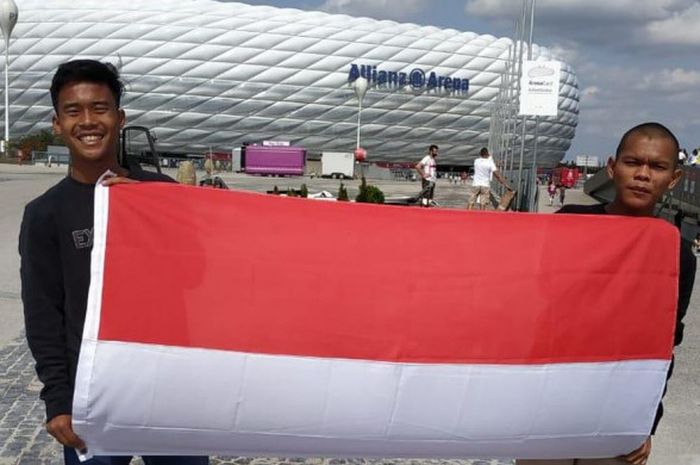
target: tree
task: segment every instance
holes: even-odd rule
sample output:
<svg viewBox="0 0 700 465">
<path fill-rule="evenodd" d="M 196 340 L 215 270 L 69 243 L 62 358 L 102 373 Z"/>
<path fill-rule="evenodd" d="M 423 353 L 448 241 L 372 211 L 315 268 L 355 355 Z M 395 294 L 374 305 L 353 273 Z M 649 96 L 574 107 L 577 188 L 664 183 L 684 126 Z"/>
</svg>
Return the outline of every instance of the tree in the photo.
<svg viewBox="0 0 700 465">
<path fill-rule="evenodd" d="M 43 129 L 38 132 L 21 136 L 13 141 L 12 145 L 18 149 L 21 150 L 25 158 L 29 158 L 33 151 L 43 152 L 47 151 L 48 146 L 51 145 L 57 144 L 57 140 L 63 142 L 53 134 L 51 130 Z"/>
</svg>

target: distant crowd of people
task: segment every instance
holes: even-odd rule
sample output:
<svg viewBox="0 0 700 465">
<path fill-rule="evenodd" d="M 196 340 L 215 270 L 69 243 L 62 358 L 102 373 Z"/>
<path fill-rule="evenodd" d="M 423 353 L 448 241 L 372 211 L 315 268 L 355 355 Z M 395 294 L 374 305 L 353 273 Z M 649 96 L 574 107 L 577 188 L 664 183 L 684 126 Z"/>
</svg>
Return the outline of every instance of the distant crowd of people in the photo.
<svg viewBox="0 0 700 465">
<path fill-rule="evenodd" d="M 566 194 L 566 186 L 559 184 L 555 184 L 551 179 L 548 184 L 547 191 L 549 198 L 549 205 L 552 206 L 554 205 L 555 198 L 559 192 L 559 205 L 563 207 L 564 203 Z"/>
<path fill-rule="evenodd" d="M 692 151 L 690 155 L 688 153 L 686 149 L 684 148 L 679 151 L 678 158 L 681 165 L 685 165 L 694 166 L 700 167 L 700 146 Z"/>
<path fill-rule="evenodd" d="M 437 173 L 437 166 L 435 159 L 438 153 L 438 145 L 431 145 L 428 153 L 415 167 L 422 181 L 423 189 L 420 194 L 421 198 L 425 199 L 425 205 L 429 204 L 434 196 L 436 178 L 445 177 L 452 184 L 465 184 L 471 179 L 471 185 L 467 209 L 474 209 L 477 204 L 479 209 L 484 209 L 490 192 L 489 188 L 491 181 L 494 178 L 504 185 L 508 191 L 512 191 L 505 180 L 500 174 L 491 156 L 486 148 L 482 148 L 478 157 L 475 161 L 473 174 L 469 174 L 465 171 L 458 173 Z M 549 178 L 544 180 L 547 185 L 547 192 L 550 206 L 564 206 L 566 194 L 568 187 Z M 700 146 L 689 154 L 685 148 L 679 150 L 678 155 L 679 165 L 700 167 Z M 538 184 L 543 181 L 538 178 Z"/>
</svg>

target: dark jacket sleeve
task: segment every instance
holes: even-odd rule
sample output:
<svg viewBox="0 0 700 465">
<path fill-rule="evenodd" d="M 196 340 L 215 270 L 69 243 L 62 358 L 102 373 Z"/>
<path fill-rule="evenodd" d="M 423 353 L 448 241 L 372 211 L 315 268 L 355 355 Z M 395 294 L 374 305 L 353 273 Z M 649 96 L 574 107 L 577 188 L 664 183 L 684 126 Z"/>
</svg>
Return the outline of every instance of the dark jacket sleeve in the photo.
<svg viewBox="0 0 700 465">
<path fill-rule="evenodd" d="M 677 319 L 675 332 L 674 345 L 676 346 L 682 343 L 684 327 L 683 319 L 687 312 L 694 284 L 696 269 L 696 258 L 691 245 L 687 240 L 681 240 L 680 266 L 679 273 L 679 287 L 677 313 Z"/>
<path fill-rule="evenodd" d="M 691 244 L 685 240 L 681 240 L 680 251 L 678 304 L 677 302 L 676 324 L 674 338 L 674 346 L 678 346 L 682 342 L 684 329 L 683 319 L 687 313 L 694 283 L 696 271 L 696 257 L 692 250 Z M 651 434 L 655 434 L 664 411 L 662 402 L 658 407 L 652 429 Z M 675 358 L 672 356 L 671 362 L 666 377 L 667 382 L 663 390 L 662 399 L 665 395 L 668 387 L 668 381 L 671 377 L 673 373 Z"/>
<path fill-rule="evenodd" d="M 46 404 L 48 420 L 59 414 L 70 414 L 72 409 L 72 396 L 73 390 L 68 369 L 67 358 L 66 336 L 64 322 L 64 297 L 62 271 L 57 233 L 49 212 L 30 204 L 25 210 L 19 237 L 19 251 L 21 258 L 20 272 L 27 342 L 36 362 L 36 370 L 39 378 L 44 385 L 40 395 Z"/>
</svg>

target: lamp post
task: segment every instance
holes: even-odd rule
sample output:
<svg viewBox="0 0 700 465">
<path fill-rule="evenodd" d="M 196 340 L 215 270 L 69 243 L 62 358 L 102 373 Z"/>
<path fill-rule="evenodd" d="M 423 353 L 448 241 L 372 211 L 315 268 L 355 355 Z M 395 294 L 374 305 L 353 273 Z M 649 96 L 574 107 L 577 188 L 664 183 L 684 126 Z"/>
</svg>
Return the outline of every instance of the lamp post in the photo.
<svg viewBox="0 0 700 465">
<path fill-rule="evenodd" d="M 355 160 L 359 163 L 359 167 L 363 168 L 362 162 L 366 159 L 366 151 L 361 148 L 361 118 L 362 102 L 368 87 L 368 80 L 361 76 L 354 81 L 353 85 L 354 91 L 358 99 L 357 133 L 356 150 L 355 148 L 354 154 Z M 362 169 L 361 177 L 364 177 L 364 169 Z"/>
<path fill-rule="evenodd" d="M 530 12 L 529 31 L 527 60 L 532 61 L 532 52 L 535 11 L 535 4 L 536 0 L 523 0 L 522 6 L 521 19 L 520 19 L 522 27 L 520 33 L 521 34 L 520 41 L 519 65 L 520 67 L 519 74 L 521 90 L 522 93 L 523 59 L 523 43 L 525 36 L 525 28 L 528 27 L 527 14 L 529 8 Z M 522 115 L 521 129 L 520 152 L 517 183 L 518 196 L 516 198 L 517 203 L 516 206 L 517 211 L 522 211 L 525 206 L 522 201 L 524 197 L 520 194 L 525 190 L 522 185 L 523 179 L 523 168 L 526 130 L 527 118 L 527 113 Z M 535 178 L 531 177 L 530 181 Z"/>
<path fill-rule="evenodd" d="M 10 135 L 9 134 L 9 50 L 10 36 L 18 18 L 18 8 L 13 0 L 0 0 L 0 25 L 5 41 L 5 129 L 3 152 L 7 154 Z"/>
<path fill-rule="evenodd" d="M 368 86 L 368 82 L 366 78 L 362 77 L 358 77 L 354 82 L 353 88 L 358 99 L 357 139 L 356 148 L 357 150 L 361 147 L 360 143 L 361 125 L 361 118 L 362 102 L 365 95 L 367 91 Z"/>
</svg>

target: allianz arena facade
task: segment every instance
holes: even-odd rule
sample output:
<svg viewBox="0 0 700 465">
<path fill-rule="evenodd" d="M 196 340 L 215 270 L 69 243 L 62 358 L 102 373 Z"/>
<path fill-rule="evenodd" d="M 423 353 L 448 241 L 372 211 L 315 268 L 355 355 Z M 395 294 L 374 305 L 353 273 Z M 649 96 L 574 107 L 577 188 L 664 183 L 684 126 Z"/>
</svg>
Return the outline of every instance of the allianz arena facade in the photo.
<svg viewBox="0 0 700 465">
<path fill-rule="evenodd" d="M 123 103 L 129 124 L 147 126 L 157 133 L 159 149 L 179 153 L 195 153 L 207 150 L 227 151 L 244 143 L 266 140 L 288 141 L 312 151 L 351 151 L 356 143 L 358 101 L 351 83 L 359 74 L 371 81 L 362 108 L 362 146 L 367 149 L 371 160 L 411 162 L 424 154 L 429 143 L 439 144 L 442 164 L 469 165 L 481 147 L 488 145 L 490 120 L 509 53 L 510 39 L 453 30 L 315 12 L 205 0 L 138 0 L 129 2 L 109 0 L 18 0 L 19 18 L 10 46 L 10 69 L 11 133 L 14 137 L 48 128 L 53 110 L 48 92 L 51 77 L 60 63 L 79 57 L 110 61 L 119 67 L 128 88 Z M 558 117 L 541 118 L 538 130 L 538 156 L 541 164 L 552 165 L 563 157 L 574 136 L 578 118 L 579 88 L 572 67 L 562 62 Z M 547 49 L 533 46 L 533 59 L 555 59 Z"/>
</svg>

